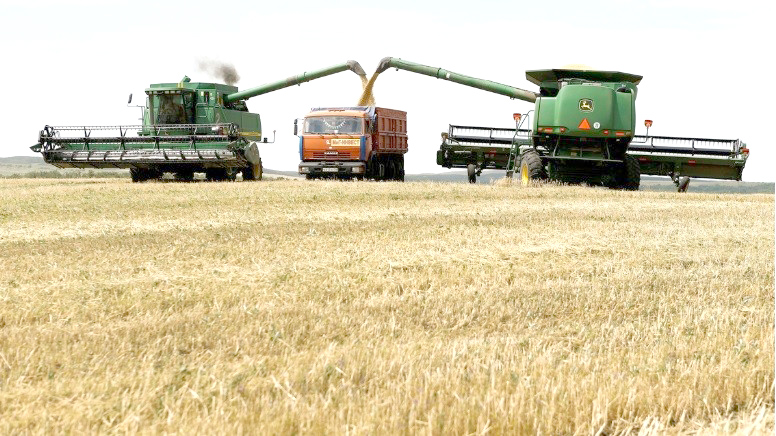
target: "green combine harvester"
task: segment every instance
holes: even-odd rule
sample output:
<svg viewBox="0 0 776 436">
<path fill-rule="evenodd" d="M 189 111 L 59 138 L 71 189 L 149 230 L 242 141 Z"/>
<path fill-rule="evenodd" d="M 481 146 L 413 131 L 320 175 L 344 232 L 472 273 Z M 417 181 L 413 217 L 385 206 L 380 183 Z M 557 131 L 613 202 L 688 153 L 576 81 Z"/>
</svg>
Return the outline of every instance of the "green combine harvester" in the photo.
<svg viewBox="0 0 776 436">
<path fill-rule="evenodd" d="M 164 172 L 173 173 L 176 179 L 186 181 L 194 180 L 194 173 L 203 172 L 208 180 L 234 180 L 238 172 L 242 173 L 243 180 L 261 180 L 263 170 L 257 142 L 262 142 L 262 128 L 259 114 L 247 112 L 246 99 L 348 70 L 366 79 L 364 71 L 356 61 L 347 62 L 242 91 L 235 86 L 216 83 L 191 82 L 186 76 L 180 82 L 152 84 L 147 90 L 142 125 L 124 126 L 100 126 L 46 127 L 40 131 L 38 144 L 31 147 L 33 151 L 42 153 L 45 161 L 60 168 L 129 168 L 133 182 L 160 178 Z"/>
<path fill-rule="evenodd" d="M 535 92 L 394 58 L 387 57 L 380 62 L 378 74 L 389 68 L 402 69 L 534 103 L 534 109 L 526 114 L 514 114 L 515 129 L 451 125 L 437 154 L 437 164 L 449 168 L 467 168 L 469 181 L 474 183 L 484 169 L 505 169 L 509 178 L 517 170 L 524 185 L 536 180 L 553 180 L 565 183 L 582 183 L 607 186 L 615 189 L 638 190 L 641 174 L 670 176 L 680 191 L 686 191 L 690 177 L 699 177 L 740 180 L 749 151 L 739 140 L 635 136 L 635 101 L 642 76 L 620 72 L 565 69 L 535 70 L 525 72 L 527 80 L 539 86 L 539 92 Z M 653 122 L 646 120 L 645 125 L 649 128 Z"/>
</svg>

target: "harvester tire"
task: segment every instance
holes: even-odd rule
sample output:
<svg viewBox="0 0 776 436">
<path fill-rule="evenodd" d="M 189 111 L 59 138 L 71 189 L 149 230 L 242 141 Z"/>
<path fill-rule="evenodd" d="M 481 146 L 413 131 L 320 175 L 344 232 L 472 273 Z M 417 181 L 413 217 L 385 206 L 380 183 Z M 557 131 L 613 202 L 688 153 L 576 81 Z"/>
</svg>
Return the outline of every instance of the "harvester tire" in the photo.
<svg viewBox="0 0 776 436">
<path fill-rule="evenodd" d="M 521 183 L 524 186 L 529 186 L 532 181 L 545 179 L 547 178 L 541 158 L 538 152 L 534 150 L 528 150 L 522 154 L 519 167 L 520 171 Z"/>
<path fill-rule="evenodd" d="M 680 177 L 678 180 L 677 189 L 678 187 L 678 192 L 683 193 L 687 192 L 688 186 L 689 188 L 690 178 L 685 176 L 686 177 Z"/>
<path fill-rule="evenodd" d="M 206 170 L 206 179 L 209 181 L 222 181 L 227 180 L 227 170 L 224 168 L 214 168 Z"/>
<path fill-rule="evenodd" d="M 637 191 L 640 185 L 640 165 L 638 160 L 635 156 L 625 155 L 625 162 L 624 175 L 622 188 L 626 190 Z"/>
<path fill-rule="evenodd" d="M 194 179 L 194 172 L 192 171 L 185 170 L 183 171 L 179 171 L 174 174 L 175 180 L 179 181 L 188 182 L 192 182 Z"/>
<path fill-rule="evenodd" d="M 143 170 L 138 168 L 130 168 L 130 173 L 131 179 L 133 183 L 137 183 L 145 180 L 147 179 L 143 176 L 145 175 Z"/>
<path fill-rule="evenodd" d="M 472 164 L 468 164 L 467 167 L 467 174 L 469 183 L 473 183 L 472 184 L 476 183 L 476 165 Z"/>
<path fill-rule="evenodd" d="M 261 161 L 256 165 L 252 164 L 244 168 L 242 172 L 244 181 L 251 181 L 255 180 L 257 181 L 262 179 L 263 169 Z"/>
<path fill-rule="evenodd" d="M 157 179 L 161 177 L 161 173 L 154 169 L 138 168 L 130 168 L 130 173 L 132 182 L 143 182 L 152 179 Z"/>
</svg>

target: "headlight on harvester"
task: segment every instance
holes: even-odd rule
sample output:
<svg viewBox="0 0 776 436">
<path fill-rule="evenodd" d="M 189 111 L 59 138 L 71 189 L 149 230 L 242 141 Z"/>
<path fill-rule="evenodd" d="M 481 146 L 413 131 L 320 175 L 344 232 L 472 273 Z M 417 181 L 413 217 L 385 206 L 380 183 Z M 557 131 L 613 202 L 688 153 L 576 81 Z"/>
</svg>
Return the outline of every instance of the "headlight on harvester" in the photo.
<svg viewBox="0 0 776 436">
<path fill-rule="evenodd" d="M 300 167 L 299 169 L 299 173 L 309 173 L 309 168 L 307 167 Z"/>
<path fill-rule="evenodd" d="M 352 167 L 352 172 L 355 173 L 361 173 L 363 172 L 363 168 L 361 167 Z"/>
</svg>

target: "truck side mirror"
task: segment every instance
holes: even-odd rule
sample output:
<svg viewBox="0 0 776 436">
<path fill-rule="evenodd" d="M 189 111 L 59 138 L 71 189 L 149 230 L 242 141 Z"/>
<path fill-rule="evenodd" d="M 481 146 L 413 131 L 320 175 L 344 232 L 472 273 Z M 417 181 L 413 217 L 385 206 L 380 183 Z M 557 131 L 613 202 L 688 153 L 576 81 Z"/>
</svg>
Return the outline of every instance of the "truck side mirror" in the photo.
<svg viewBox="0 0 776 436">
<path fill-rule="evenodd" d="M 298 119 L 295 119 L 294 122 L 294 135 L 297 136 L 298 134 Z"/>
<path fill-rule="evenodd" d="M 133 96 L 132 92 L 131 94 L 130 92 L 128 99 L 127 105 L 131 104 Z"/>
</svg>

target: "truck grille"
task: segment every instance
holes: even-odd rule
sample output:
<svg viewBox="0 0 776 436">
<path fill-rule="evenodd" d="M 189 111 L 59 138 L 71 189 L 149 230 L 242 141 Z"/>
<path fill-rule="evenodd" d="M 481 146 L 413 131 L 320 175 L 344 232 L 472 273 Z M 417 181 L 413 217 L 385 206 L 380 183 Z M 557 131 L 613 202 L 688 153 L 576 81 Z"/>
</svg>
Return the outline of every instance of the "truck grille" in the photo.
<svg viewBox="0 0 776 436">
<path fill-rule="evenodd" d="M 359 156 L 353 156 L 351 152 L 345 151 L 329 151 L 325 152 L 321 151 L 316 151 L 312 153 L 314 159 L 327 160 L 344 160 L 357 159 Z"/>
</svg>

